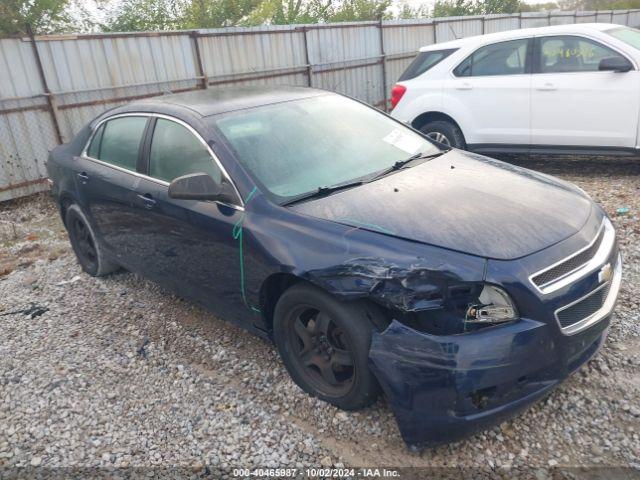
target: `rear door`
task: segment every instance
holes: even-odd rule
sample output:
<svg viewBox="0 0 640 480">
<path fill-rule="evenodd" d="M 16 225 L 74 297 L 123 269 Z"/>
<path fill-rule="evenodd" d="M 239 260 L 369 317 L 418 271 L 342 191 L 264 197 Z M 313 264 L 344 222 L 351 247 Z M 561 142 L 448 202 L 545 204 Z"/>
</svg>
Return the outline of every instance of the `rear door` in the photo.
<svg viewBox="0 0 640 480">
<path fill-rule="evenodd" d="M 463 129 L 468 144 L 528 144 L 530 124 L 530 61 L 533 41 L 530 37 L 491 44 L 479 48 L 458 65 L 445 83 L 445 95 L 456 99 L 466 121 Z"/>
<path fill-rule="evenodd" d="M 207 173 L 218 183 L 228 179 L 204 140 L 184 122 L 168 117 L 157 117 L 150 127 L 146 157 L 145 176 L 136 188 L 134 204 L 140 222 L 138 228 L 141 242 L 144 246 L 141 258 L 146 267 L 146 274 L 157 281 L 173 288 L 181 295 L 199 302 L 223 318 L 243 323 L 250 317 L 243 305 L 244 301 L 241 271 L 240 244 L 242 237 L 234 236 L 234 226 L 240 222 L 244 213 L 240 198 L 232 205 L 211 201 L 176 200 L 168 196 L 168 185 L 174 178 L 191 173 Z"/>
<path fill-rule="evenodd" d="M 598 70 L 599 62 L 606 57 L 623 56 L 620 52 L 595 40 L 575 35 L 537 36 L 534 58 L 534 71 L 532 83 L 531 110 L 532 144 L 543 146 L 635 147 L 639 107 L 640 79 L 636 70 L 623 73 Z"/>
<path fill-rule="evenodd" d="M 86 207 L 93 224 L 109 254 L 125 267 L 137 270 L 136 262 L 139 245 L 136 238 L 137 221 L 133 206 L 133 195 L 140 178 L 136 171 L 140 153 L 140 149 L 149 117 L 147 116 L 126 114 L 109 119 L 98 126 L 76 171 L 76 182 L 82 205 Z"/>
</svg>

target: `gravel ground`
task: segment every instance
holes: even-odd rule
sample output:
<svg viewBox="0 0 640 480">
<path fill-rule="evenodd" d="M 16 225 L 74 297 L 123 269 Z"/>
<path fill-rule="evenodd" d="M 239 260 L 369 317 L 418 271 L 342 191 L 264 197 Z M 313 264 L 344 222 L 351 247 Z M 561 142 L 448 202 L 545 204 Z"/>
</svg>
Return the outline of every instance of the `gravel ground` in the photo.
<svg viewBox="0 0 640 480">
<path fill-rule="evenodd" d="M 99 280 L 82 273 L 70 249 L 65 232 L 51 200 L 44 194 L 0 206 L 0 467 L 182 467 L 197 475 L 210 471 L 216 476 L 232 472 L 233 467 L 376 466 L 428 466 L 469 468 L 486 477 L 524 475 L 544 478 L 577 466 L 631 467 L 640 472 L 640 161 L 604 159 L 534 159 L 514 158 L 510 161 L 568 179 L 586 190 L 611 216 L 617 229 L 625 261 L 623 288 L 608 341 L 601 353 L 546 399 L 510 421 L 457 443 L 413 454 L 403 445 L 392 414 L 384 400 L 360 412 L 344 412 L 307 396 L 290 380 L 272 345 L 237 328 L 176 297 L 150 282 L 125 271 Z M 616 215 L 619 206 L 631 209 L 626 215 Z"/>
</svg>

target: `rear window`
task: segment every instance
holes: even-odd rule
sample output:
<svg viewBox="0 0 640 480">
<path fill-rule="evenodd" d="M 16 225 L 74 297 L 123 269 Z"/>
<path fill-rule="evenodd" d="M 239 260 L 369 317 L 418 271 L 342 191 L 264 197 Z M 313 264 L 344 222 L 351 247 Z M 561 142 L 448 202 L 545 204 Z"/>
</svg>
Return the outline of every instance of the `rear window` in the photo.
<svg viewBox="0 0 640 480">
<path fill-rule="evenodd" d="M 400 77 L 397 81 L 403 81 L 412 79 L 424 73 L 453 53 L 457 49 L 447 49 L 449 50 L 444 50 L 421 52 L 419 53 Z"/>
</svg>

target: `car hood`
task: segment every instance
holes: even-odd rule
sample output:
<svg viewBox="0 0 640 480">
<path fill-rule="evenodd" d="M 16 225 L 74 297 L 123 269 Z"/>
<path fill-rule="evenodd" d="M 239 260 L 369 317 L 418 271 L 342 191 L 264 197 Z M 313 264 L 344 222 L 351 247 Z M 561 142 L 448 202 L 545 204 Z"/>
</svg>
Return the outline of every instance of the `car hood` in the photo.
<svg viewBox="0 0 640 480">
<path fill-rule="evenodd" d="M 342 191 L 329 196 L 292 205 L 292 209 L 299 213 L 389 235 L 494 259 L 513 259 L 527 255 L 559 242 L 578 232 L 588 220 L 593 205 L 590 199 L 571 184 L 552 177 L 468 152 L 453 150 L 441 156 L 358 187 Z"/>
</svg>

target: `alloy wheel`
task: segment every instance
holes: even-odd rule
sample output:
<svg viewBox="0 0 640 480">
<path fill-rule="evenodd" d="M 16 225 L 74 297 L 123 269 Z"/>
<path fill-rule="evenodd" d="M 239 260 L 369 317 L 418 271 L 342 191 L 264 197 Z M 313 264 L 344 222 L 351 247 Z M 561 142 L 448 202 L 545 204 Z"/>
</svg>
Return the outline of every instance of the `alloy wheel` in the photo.
<svg viewBox="0 0 640 480">
<path fill-rule="evenodd" d="M 450 147 L 451 143 L 447 136 L 440 132 L 430 132 L 425 135 L 433 140 L 440 143 Z"/>
</svg>

